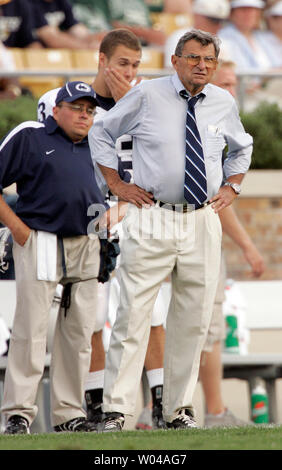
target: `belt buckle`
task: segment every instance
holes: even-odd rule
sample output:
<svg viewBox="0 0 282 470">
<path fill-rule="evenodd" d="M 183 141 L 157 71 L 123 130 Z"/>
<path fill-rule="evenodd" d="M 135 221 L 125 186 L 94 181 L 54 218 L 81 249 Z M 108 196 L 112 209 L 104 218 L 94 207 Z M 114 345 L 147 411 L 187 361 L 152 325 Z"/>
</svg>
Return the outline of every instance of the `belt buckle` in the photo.
<svg viewBox="0 0 282 470">
<path fill-rule="evenodd" d="M 185 204 L 179 203 L 181 204 L 176 204 L 166 203 L 162 201 L 156 201 L 156 203 L 159 202 L 159 207 L 163 207 L 168 210 L 170 210 L 174 212 L 183 213 L 192 212 L 193 210 L 191 204 Z"/>
<path fill-rule="evenodd" d="M 207 201 L 207 202 L 202 203 L 200 206 L 195 209 L 196 210 L 201 209 L 207 207 L 210 203 L 211 205 L 211 201 Z"/>
<path fill-rule="evenodd" d="M 164 207 L 165 209 L 180 213 L 185 213 L 191 210 L 191 208 L 189 204 L 177 204 L 165 203 L 161 201 L 160 202 L 160 207 Z"/>
<path fill-rule="evenodd" d="M 183 213 L 188 211 L 188 205 L 180 204 L 174 204 L 166 203 L 164 204 L 165 208 L 166 208 L 173 211 L 174 212 Z"/>
<path fill-rule="evenodd" d="M 174 204 L 176 205 L 172 205 L 172 210 L 177 212 L 182 213 L 192 212 L 193 210 L 190 204 Z"/>
<path fill-rule="evenodd" d="M 174 209 L 172 209 L 176 212 L 186 212 L 185 209 L 185 208 L 184 204 L 174 204 Z"/>
<path fill-rule="evenodd" d="M 187 213 L 187 212 L 191 211 L 191 209 L 189 205 L 187 204 L 185 205 L 183 205 L 183 213 Z"/>
</svg>

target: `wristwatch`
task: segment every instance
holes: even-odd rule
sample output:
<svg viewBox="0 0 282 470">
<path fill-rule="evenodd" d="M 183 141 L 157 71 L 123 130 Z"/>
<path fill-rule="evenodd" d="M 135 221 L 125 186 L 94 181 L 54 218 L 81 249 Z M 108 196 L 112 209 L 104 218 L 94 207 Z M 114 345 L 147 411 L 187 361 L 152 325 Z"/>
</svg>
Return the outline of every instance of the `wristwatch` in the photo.
<svg viewBox="0 0 282 470">
<path fill-rule="evenodd" d="M 234 191 L 237 195 L 240 194 L 241 190 L 241 186 L 240 185 L 236 183 L 232 183 L 228 181 L 227 180 L 224 184 L 224 186 L 230 186 Z"/>
</svg>

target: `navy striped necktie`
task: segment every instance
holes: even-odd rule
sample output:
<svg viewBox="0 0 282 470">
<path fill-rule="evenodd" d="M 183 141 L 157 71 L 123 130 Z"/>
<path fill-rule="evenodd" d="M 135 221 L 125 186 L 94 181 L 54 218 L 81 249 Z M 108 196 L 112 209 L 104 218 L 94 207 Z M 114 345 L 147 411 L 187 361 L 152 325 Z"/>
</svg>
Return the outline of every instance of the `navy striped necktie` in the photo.
<svg viewBox="0 0 282 470">
<path fill-rule="evenodd" d="M 185 164 L 184 196 L 188 203 L 195 205 L 196 208 L 202 205 L 207 199 L 207 186 L 205 164 L 201 138 L 198 129 L 195 116 L 195 110 L 194 108 L 197 101 L 203 94 L 192 97 L 191 98 L 185 90 L 180 91 L 180 96 L 188 101 L 186 120 L 186 141 Z"/>
</svg>

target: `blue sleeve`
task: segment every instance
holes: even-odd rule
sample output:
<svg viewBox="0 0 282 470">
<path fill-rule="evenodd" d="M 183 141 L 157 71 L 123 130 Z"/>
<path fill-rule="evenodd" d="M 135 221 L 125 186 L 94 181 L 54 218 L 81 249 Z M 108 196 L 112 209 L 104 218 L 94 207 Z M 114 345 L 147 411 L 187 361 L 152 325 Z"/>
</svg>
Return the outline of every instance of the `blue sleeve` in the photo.
<svg viewBox="0 0 282 470">
<path fill-rule="evenodd" d="M 8 186 L 14 183 L 19 182 L 22 176 L 28 153 L 28 143 L 26 134 L 23 130 L 15 133 L 15 129 L 6 136 L 1 140 L 0 145 L 0 192 L 2 193 L 3 189 Z"/>
</svg>

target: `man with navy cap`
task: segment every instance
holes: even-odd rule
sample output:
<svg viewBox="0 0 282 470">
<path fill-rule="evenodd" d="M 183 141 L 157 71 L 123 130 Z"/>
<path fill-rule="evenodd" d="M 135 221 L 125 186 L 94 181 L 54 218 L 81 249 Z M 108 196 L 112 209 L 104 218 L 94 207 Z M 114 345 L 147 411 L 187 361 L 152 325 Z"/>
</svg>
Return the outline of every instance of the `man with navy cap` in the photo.
<svg viewBox="0 0 282 470">
<path fill-rule="evenodd" d="M 95 426 L 87 420 L 82 406 L 84 397 L 84 385 L 89 367 L 91 348 L 91 338 L 95 323 L 95 313 L 92 308 L 96 300 L 97 280 L 100 264 L 100 242 L 97 234 L 88 235 L 94 219 L 87 214 L 96 206 L 98 215 L 104 208 L 104 199 L 97 185 L 89 148 L 87 134 L 92 125 L 97 102 L 94 90 L 84 82 L 67 82 L 58 92 L 53 113 L 44 123 L 30 121 L 22 123 L 9 133 L 0 143 L 0 190 L 13 183 L 17 183 L 18 200 L 15 214 L 0 197 L 0 221 L 11 230 L 14 243 L 13 250 L 17 288 L 17 303 L 6 371 L 2 412 L 7 420 L 5 434 L 25 434 L 30 432 L 30 426 L 38 412 L 35 403 L 38 386 L 44 369 L 48 316 L 57 284 L 72 286 L 69 304 L 59 312 L 53 344 L 50 378 L 51 384 L 51 421 L 55 431 L 96 431 Z"/>
</svg>

